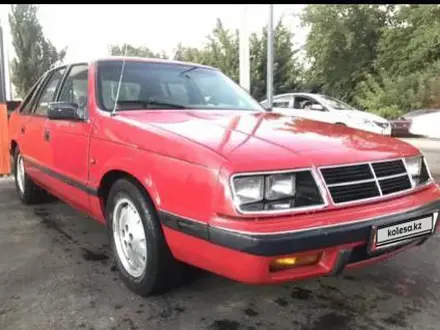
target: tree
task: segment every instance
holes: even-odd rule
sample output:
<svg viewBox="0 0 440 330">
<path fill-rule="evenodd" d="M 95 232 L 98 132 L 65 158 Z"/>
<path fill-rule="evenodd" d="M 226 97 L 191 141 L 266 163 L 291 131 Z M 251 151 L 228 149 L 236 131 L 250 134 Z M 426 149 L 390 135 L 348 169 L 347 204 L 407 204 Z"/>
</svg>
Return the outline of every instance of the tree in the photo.
<svg viewBox="0 0 440 330">
<path fill-rule="evenodd" d="M 219 69 L 236 82 L 239 80 L 239 53 L 238 30 L 233 33 L 224 27 L 220 19 L 217 19 L 216 25 L 211 34 L 207 36 L 207 41 L 203 48 L 199 49 L 192 47 L 186 47 L 181 44 L 179 44 L 175 50 L 175 54 L 174 58 L 177 60 L 192 62 L 213 66 Z"/>
<path fill-rule="evenodd" d="M 62 62 L 66 54 L 66 49 L 58 51 L 55 47 L 43 34 L 42 27 L 39 22 L 37 16 L 38 7 L 35 5 L 12 5 L 9 17 L 9 21 L 12 37 L 12 43 L 15 50 L 16 56 L 11 62 L 12 76 L 11 80 L 15 87 L 18 95 L 24 96 L 43 73 L 50 69 L 52 65 L 58 62 Z"/>
<path fill-rule="evenodd" d="M 301 17 L 302 25 L 310 28 L 305 49 L 312 66 L 308 72 L 309 81 L 317 85 L 321 85 L 324 92 L 344 99 L 349 102 L 354 99 L 355 90 L 357 85 L 366 78 L 366 74 L 374 74 L 375 68 L 374 64 L 377 56 L 378 44 L 383 32 L 389 21 L 390 14 L 393 10 L 394 6 L 368 5 L 310 5 L 306 7 Z"/>
<path fill-rule="evenodd" d="M 377 67 L 385 70 L 391 75 L 404 75 L 416 72 L 422 70 L 428 65 L 440 59 L 440 5 L 402 5 L 394 17 L 393 24 L 390 28 L 386 29 L 379 43 L 379 53 L 377 61 Z"/>
<path fill-rule="evenodd" d="M 438 33 L 440 26 L 440 5 L 404 5 L 399 7 L 392 19 L 392 23 L 384 31 L 378 45 L 378 53 L 374 68 L 381 74 L 375 75 L 368 75 L 367 79 L 359 85 L 356 97 L 358 103 L 370 111 L 376 112 L 388 117 L 394 117 L 417 108 L 440 107 L 440 37 Z"/>
<path fill-rule="evenodd" d="M 191 47 L 185 47 L 179 44 L 175 51 L 174 59 L 185 61 L 194 62 L 218 68 L 236 82 L 239 82 L 239 37 L 238 30 L 232 32 L 225 28 L 218 18 L 216 26 L 207 38 L 207 42 L 203 48 L 199 49 Z M 274 33 L 274 48 L 275 52 L 274 67 L 274 93 L 281 93 L 293 91 L 299 84 L 300 71 L 291 40 L 292 36 L 287 27 L 286 28 L 280 20 L 276 26 Z M 260 100 L 265 97 L 266 91 L 267 45 L 267 29 L 263 29 L 261 37 L 255 33 L 250 36 L 251 78 L 251 93 L 256 99 Z"/>
<path fill-rule="evenodd" d="M 143 46 L 139 46 L 139 47 L 124 43 L 123 45 L 110 45 L 109 50 L 110 54 L 114 56 L 121 56 L 125 54 L 127 56 L 143 57 L 150 58 L 161 58 L 166 59 L 167 55 L 164 53 L 156 53 L 151 50 L 147 47 Z"/>
<path fill-rule="evenodd" d="M 301 86 L 301 68 L 298 63 L 297 54 L 298 50 L 293 48 L 292 38 L 292 34 L 280 19 L 274 30 L 274 67 L 273 80 L 274 84 L 273 89 L 274 94 L 281 94 L 295 91 Z M 251 35 L 250 43 L 251 63 L 251 92 L 254 97 L 259 100 L 264 99 L 266 94 L 267 74 L 267 28 L 263 28 L 262 36 L 259 38 L 255 33 Z"/>
</svg>

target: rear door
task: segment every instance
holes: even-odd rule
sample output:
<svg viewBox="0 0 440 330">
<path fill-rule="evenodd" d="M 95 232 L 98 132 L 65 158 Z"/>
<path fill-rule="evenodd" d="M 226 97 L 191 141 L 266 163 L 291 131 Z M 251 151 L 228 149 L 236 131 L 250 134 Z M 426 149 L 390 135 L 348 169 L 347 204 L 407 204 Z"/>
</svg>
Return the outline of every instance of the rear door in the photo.
<svg viewBox="0 0 440 330">
<path fill-rule="evenodd" d="M 28 118 L 23 124 L 21 130 L 23 133 L 23 143 L 20 148 L 24 158 L 27 173 L 37 182 L 50 190 L 47 184 L 47 175 L 48 163 L 50 163 L 51 153 L 50 146 L 44 133 L 44 128 L 47 118 L 48 104 L 54 100 L 58 89 L 67 68 L 61 67 L 49 72 L 35 96 L 35 97 L 27 114 Z"/>
<path fill-rule="evenodd" d="M 17 111 L 17 115 L 11 116 L 9 123 L 9 129 L 10 139 L 16 142 L 19 147 L 21 151 L 26 150 L 25 141 L 26 143 L 25 136 L 26 124 L 31 117 L 29 116 L 35 102 L 36 96 L 43 81 L 45 81 L 47 74 L 44 74 L 34 85 L 25 97 L 23 101 L 20 105 Z"/>
</svg>

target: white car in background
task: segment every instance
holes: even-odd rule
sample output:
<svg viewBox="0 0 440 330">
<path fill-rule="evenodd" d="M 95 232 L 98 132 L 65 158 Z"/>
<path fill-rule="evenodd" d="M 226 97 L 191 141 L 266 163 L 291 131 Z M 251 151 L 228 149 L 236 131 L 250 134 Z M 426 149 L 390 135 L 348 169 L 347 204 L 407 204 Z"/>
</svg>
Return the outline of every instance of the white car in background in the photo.
<svg viewBox="0 0 440 330">
<path fill-rule="evenodd" d="M 391 125 L 389 121 L 375 114 L 358 110 L 339 100 L 322 94 L 302 93 L 289 93 L 285 94 L 277 95 L 273 98 L 272 110 L 273 112 L 305 118 L 329 123 L 345 125 L 357 129 L 384 135 L 391 135 Z M 267 99 L 261 102 L 262 106 L 267 107 L 268 104 Z"/>
<path fill-rule="evenodd" d="M 436 138 L 440 139 L 440 111 L 428 113 L 412 118 L 411 125 L 409 129 L 409 132 L 414 135 L 422 136 L 430 138 Z"/>
</svg>

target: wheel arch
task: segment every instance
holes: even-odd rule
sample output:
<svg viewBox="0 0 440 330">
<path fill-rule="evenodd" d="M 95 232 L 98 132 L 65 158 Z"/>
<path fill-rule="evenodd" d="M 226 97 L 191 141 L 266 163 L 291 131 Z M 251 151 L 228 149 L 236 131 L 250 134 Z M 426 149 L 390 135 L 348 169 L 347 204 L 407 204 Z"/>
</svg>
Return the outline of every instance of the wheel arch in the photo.
<svg viewBox="0 0 440 330">
<path fill-rule="evenodd" d="M 106 172 L 102 177 L 98 185 L 97 194 L 100 200 L 102 210 L 104 215 L 107 200 L 110 190 L 112 186 L 117 180 L 122 179 L 126 179 L 130 181 L 140 188 L 144 193 L 146 197 L 150 200 L 157 210 L 157 204 L 159 200 L 156 192 L 156 194 L 146 187 L 138 177 L 127 171 L 119 169 L 113 169 Z"/>
</svg>

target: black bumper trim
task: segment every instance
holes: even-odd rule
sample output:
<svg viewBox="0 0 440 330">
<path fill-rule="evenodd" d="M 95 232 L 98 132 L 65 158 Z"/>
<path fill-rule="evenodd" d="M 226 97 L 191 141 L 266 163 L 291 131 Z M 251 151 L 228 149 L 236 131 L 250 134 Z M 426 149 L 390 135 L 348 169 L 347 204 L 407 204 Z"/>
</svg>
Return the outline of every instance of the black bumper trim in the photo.
<svg viewBox="0 0 440 330">
<path fill-rule="evenodd" d="M 380 226 L 402 222 L 413 219 L 432 214 L 440 211 L 440 199 L 418 208 L 407 212 L 374 218 L 374 219 L 331 227 L 318 228 L 305 231 L 275 234 L 255 235 L 236 232 L 208 225 L 209 224 L 183 218 L 164 211 L 159 211 L 159 217 L 163 225 L 189 235 L 209 241 L 214 244 L 229 248 L 238 251 L 260 256 L 275 256 L 301 252 L 326 248 L 334 246 L 362 241 L 369 242 L 372 225 Z"/>
</svg>

